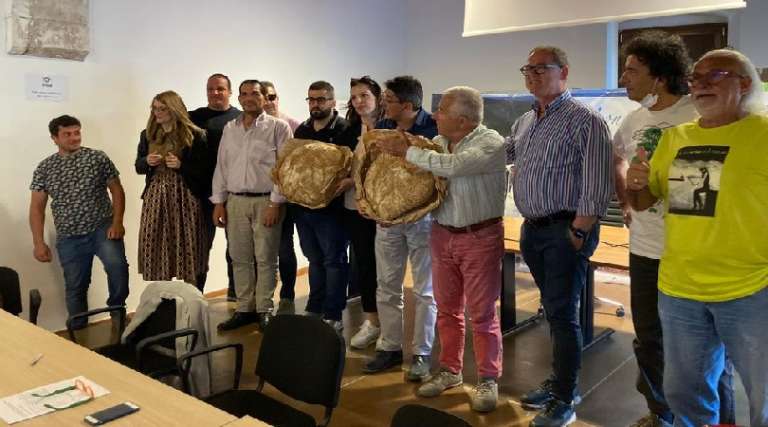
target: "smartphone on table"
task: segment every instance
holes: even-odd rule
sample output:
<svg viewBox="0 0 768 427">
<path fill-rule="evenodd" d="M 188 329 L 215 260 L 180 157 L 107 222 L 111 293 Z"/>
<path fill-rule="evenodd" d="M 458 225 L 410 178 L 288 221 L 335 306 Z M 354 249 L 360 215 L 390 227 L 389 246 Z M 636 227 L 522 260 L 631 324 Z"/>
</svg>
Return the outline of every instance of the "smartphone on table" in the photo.
<svg viewBox="0 0 768 427">
<path fill-rule="evenodd" d="M 91 425 L 102 425 L 108 422 L 135 412 L 139 410 L 139 407 L 129 401 L 103 410 L 96 412 L 85 417 L 85 422 Z"/>
</svg>

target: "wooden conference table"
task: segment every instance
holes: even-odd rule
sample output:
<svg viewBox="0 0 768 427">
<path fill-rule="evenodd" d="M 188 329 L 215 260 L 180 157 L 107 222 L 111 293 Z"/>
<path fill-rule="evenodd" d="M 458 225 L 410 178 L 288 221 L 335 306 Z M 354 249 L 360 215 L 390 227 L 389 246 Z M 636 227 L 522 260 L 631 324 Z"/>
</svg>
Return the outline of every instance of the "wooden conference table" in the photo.
<svg viewBox="0 0 768 427">
<path fill-rule="evenodd" d="M 0 309 L 0 398 L 81 375 L 110 391 L 110 393 L 80 406 L 55 412 L 17 423 L 13 426 L 87 425 L 82 421 L 86 415 L 127 401 L 132 402 L 141 408 L 138 412 L 111 422 L 109 426 L 189 426 L 219 426 L 238 420 L 234 416 L 95 353 Z M 41 352 L 43 356 L 33 367 L 29 364 Z"/>
<path fill-rule="evenodd" d="M 629 235 L 627 228 L 602 225 L 600 229 L 600 242 L 590 260 L 590 266 L 587 285 L 582 293 L 580 312 L 580 319 L 582 327 L 584 349 L 601 339 L 610 335 L 614 331 L 608 328 L 597 337 L 594 336 L 594 268 L 599 267 L 608 267 L 628 271 Z M 515 280 L 515 265 L 516 257 L 520 252 L 520 234 L 523 218 L 504 217 L 505 254 L 502 265 L 503 283 L 502 283 L 500 315 L 502 334 L 509 334 L 517 332 L 532 324 L 543 316 L 541 311 L 533 316 L 521 322 L 517 322 L 516 315 Z"/>
</svg>

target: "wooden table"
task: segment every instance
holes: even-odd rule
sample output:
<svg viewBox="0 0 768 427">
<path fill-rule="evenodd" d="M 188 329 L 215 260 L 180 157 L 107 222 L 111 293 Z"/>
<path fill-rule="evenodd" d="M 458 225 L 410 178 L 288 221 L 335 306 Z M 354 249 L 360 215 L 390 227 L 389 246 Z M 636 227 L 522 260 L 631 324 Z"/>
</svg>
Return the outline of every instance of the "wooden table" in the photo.
<svg viewBox="0 0 768 427">
<path fill-rule="evenodd" d="M 223 425 L 222 427 L 260 427 L 269 426 L 269 425 L 257 419 L 253 418 L 249 416 L 244 416 L 244 417 Z"/>
<path fill-rule="evenodd" d="M 628 270 L 629 236 L 629 231 L 625 227 L 600 226 L 600 242 L 590 260 L 590 266 L 587 284 L 582 293 L 580 311 L 580 320 L 582 328 L 584 347 L 587 348 L 596 342 L 610 335 L 613 331 L 608 328 L 597 337 L 594 336 L 594 268 L 599 267 L 608 267 L 621 270 Z M 502 333 L 507 334 L 515 333 L 531 325 L 541 318 L 543 314 L 540 309 L 536 315 L 517 323 L 516 314 L 515 283 L 515 263 L 517 255 L 520 251 L 520 234 L 523 218 L 504 217 L 505 253 L 502 266 L 503 282 L 501 294 L 501 308 L 500 312 Z"/>
<path fill-rule="evenodd" d="M 14 424 L 19 427 L 63 425 L 87 425 L 82 421 L 86 415 L 127 401 L 133 402 L 141 408 L 138 412 L 112 422 L 109 426 L 220 426 L 238 418 L 130 369 L 56 335 L 0 310 L 0 398 L 45 385 L 82 375 L 111 392 L 81 406 L 51 413 Z M 36 365 L 30 367 L 30 362 L 41 352 L 43 356 Z"/>
</svg>

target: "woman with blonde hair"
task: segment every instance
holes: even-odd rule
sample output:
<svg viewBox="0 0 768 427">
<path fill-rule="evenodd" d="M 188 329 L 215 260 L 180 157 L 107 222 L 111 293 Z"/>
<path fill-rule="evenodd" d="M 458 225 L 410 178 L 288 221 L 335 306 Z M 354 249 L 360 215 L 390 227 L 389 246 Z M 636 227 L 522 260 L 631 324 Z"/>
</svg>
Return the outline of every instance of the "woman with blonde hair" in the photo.
<svg viewBox="0 0 768 427">
<path fill-rule="evenodd" d="M 201 275 L 207 268 L 206 232 L 201 200 L 210 196 L 211 166 L 207 153 L 207 142 L 205 132 L 193 124 L 188 115 L 187 109 L 179 95 L 172 91 L 166 91 L 154 96 L 151 105 L 151 111 L 146 128 L 141 133 L 135 165 L 137 173 L 146 175 L 146 183 L 142 196 L 143 201 L 139 237 L 139 272 L 146 281 L 179 279 L 197 286 Z"/>
</svg>

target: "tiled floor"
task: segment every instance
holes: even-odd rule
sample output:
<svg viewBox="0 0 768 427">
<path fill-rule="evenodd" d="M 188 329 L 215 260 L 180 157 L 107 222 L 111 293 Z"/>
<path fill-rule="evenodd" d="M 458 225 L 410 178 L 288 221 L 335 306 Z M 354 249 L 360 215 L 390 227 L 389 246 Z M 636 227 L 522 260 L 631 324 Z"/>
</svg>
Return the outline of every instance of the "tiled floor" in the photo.
<svg viewBox="0 0 768 427">
<path fill-rule="evenodd" d="M 365 375 L 360 371 L 365 358 L 373 355 L 373 348 L 362 351 L 348 349 L 339 407 L 333 413 L 331 426 L 387 426 L 397 408 L 408 403 L 420 403 L 447 411 L 466 420 L 474 426 L 526 426 L 535 414 L 522 409 L 517 400 L 522 393 L 534 387 L 550 373 L 551 351 L 547 322 L 542 321 L 517 335 L 504 337 L 504 373 L 500 381 L 500 399 L 498 409 L 491 414 L 481 415 L 470 410 L 468 394 L 476 380 L 470 334 L 467 338 L 464 374 L 465 385 L 448 391 L 438 398 L 426 399 L 415 397 L 416 384 L 405 382 L 403 369 L 375 375 Z M 646 413 L 644 400 L 635 390 L 636 366 L 632 350 L 633 331 L 629 301 L 629 289 L 624 278 L 618 277 L 615 283 L 597 282 L 595 294 L 625 303 L 627 313 L 625 317 L 616 317 L 615 307 L 597 304 L 595 317 L 596 333 L 608 326 L 616 333 L 584 352 L 580 383 L 583 401 L 577 408 L 578 420 L 574 426 L 627 426 Z M 248 388 L 256 386 L 254 368 L 261 337 L 255 326 L 247 326 L 235 331 L 214 336 L 213 342 L 244 342 L 246 354 L 241 387 Z M 517 273 L 518 320 L 534 313 L 538 307 L 538 293 L 528 273 Z M 211 330 L 216 334 L 216 325 L 230 315 L 234 307 L 222 297 L 210 298 Z M 362 321 L 360 302 L 352 300 L 344 314 L 345 337 L 348 341 Z M 305 275 L 299 277 L 297 285 L 297 307 L 304 307 L 308 290 Z M 743 391 L 737 393 L 738 420 L 744 420 L 746 412 Z M 295 402 L 291 403 L 321 419 L 322 408 Z M 413 319 L 409 287 L 406 291 L 406 325 Z M 215 368 L 222 377 L 222 371 L 230 372 L 226 363 L 215 363 Z M 413 328 L 407 328 L 404 342 L 409 342 Z M 276 390 L 267 388 L 269 394 L 281 396 Z M 436 339 L 434 359 L 440 350 Z M 599 275 L 605 280 L 609 275 Z"/>
</svg>

